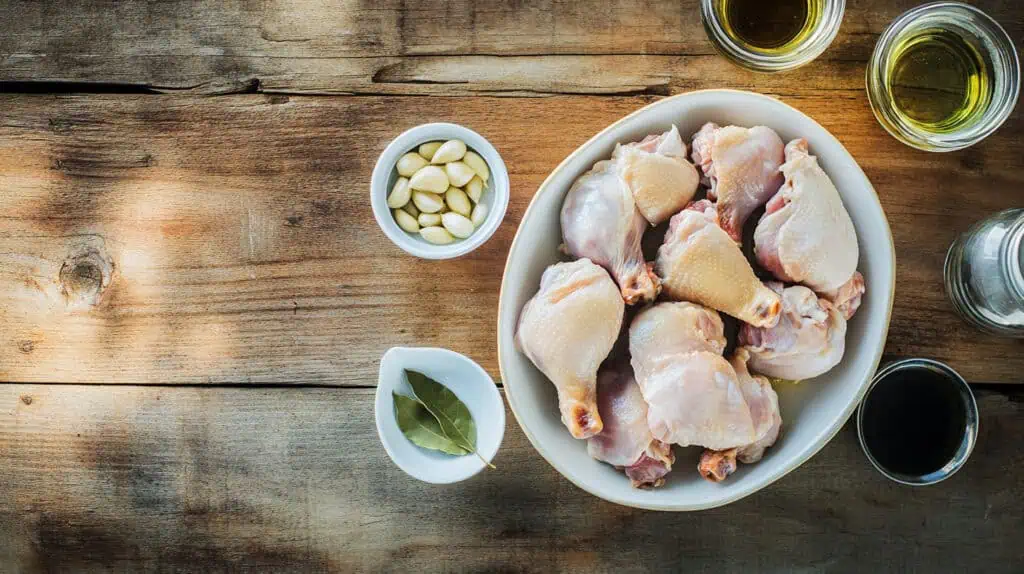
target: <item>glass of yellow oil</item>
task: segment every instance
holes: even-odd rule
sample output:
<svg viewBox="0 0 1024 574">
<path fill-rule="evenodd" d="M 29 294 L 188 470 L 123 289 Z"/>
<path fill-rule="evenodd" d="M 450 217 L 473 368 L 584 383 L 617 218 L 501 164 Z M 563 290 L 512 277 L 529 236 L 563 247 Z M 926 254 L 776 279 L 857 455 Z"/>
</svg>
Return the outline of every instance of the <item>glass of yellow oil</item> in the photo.
<svg viewBox="0 0 1024 574">
<path fill-rule="evenodd" d="M 916 148 L 929 151 L 953 151 L 973 145 L 995 131 L 1007 118 L 1016 104 L 1020 85 L 1019 59 L 1012 41 L 998 23 L 976 8 L 957 2 L 936 2 L 912 9 L 895 20 L 880 37 L 867 69 L 867 92 L 874 114 L 883 127 L 898 140 Z"/>
<path fill-rule="evenodd" d="M 845 7 L 845 0 L 701 0 L 702 20 L 709 38 L 723 55 L 743 67 L 764 72 L 774 72 L 792 69 L 810 62 L 826 49 L 838 33 Z"/>
</svg>

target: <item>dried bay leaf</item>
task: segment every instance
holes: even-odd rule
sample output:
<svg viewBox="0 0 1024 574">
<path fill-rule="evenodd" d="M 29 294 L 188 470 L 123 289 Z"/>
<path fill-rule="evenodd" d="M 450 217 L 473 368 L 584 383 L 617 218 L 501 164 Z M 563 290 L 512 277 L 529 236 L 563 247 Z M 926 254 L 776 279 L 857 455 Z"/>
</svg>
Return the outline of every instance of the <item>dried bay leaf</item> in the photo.
<svg viewBox="0 0 1024 574">
<path fill-rule="evenodd" d="M 438 421 L 442 431 L 457 445 L 470 452 L 475 454 L 490 467 L 495 467 L 480 456 L 476 449 L 476 426 L 468 407 L 448 388 L 421 373 L 409 370 L 404 371 L 416 397 L 423 405 Z"/>
<path fill-rule="evenodd" d="M 475 449 L 476 437 L 476 430 L 474 422 L 468 409 L 450 389 L 418 372 L 406 370 L 405 373 L 416 397 L 438 420 L 445 433 L 462 446 L 470 450 Z"/>
<path fill-rule="evenodd" d="M 420 447 L 443 452 L 454 455 L 463 455 L 468 454 L 473 451 L 463 448 L 444 433 L 438 420 L 422 403 L 417 400 L 397 393 L 393 393 L 396 417 L 399 428 L 407 439 Z"/>
</svg>

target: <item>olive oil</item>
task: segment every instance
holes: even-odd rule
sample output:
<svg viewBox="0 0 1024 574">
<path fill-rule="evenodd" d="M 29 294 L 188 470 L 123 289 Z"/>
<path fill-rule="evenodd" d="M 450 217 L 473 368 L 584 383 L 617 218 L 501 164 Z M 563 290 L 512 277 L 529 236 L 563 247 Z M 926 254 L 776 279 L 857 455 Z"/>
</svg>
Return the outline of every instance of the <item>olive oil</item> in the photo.
<svg viewBox="0 0 1024 574">
<path fill-rule="evenodd" d="M 924 131 L 938 134 L 954 132 L 969 127 L 981 117 L 991 102 L 994 79 L 992 66 L 974 44 L 951 29 L 928 28 L 917 31 L 893 47 L 888 77 L 892 108 L 907 122 Z"/>
<path fill-rule="evenodd" d="M 823 0 L 718 0 L 716 8 L 725 33 L 734 41 L 746 49 L 771 54 L 785 53 L 799 46 L 813 31 L 821 19 Z"/>
<path fill-rule="evenodd" d="M 960 2 L 932 2 L 911 9 L 894 20 L 880 36 L 866 70 L 867 91 L 872 110 L 882 127 L 903 143 L 922 150 L 940 152 L 959 150 L 977 143 L 998 129 L 1011 114 L 1017 102 L 1021 82 L 1019 59 L 1013 41 L 1000 24 L 978 9 Z"/>
</svg>

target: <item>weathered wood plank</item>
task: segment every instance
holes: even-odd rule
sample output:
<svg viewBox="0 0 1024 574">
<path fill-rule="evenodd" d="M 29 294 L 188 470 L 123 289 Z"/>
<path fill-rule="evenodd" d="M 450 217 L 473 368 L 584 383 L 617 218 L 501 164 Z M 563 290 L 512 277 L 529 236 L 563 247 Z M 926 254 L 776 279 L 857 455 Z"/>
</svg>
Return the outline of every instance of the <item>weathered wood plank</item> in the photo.
<svg viewBox="0 0 1024 574">
<path fill-rule="evenodd" d="M 177 570 L 230 571 L 419 571 L 428 563 L 432 571 L 635 572 L 652 570 L 738 572 L 847 571 L 958 571 L 1019 572 L 1024 566 L 1024 550 L 1020 547 L 1024 454 L 1013 437 L 1024 436 L 1024 405 L 1016 388 L 1011 395 L 980 391 L 981 435 L 969 464 L 948 481 L 928 488 L 906 488 L 888 481 L 872 469 L 859 449 L 851 424 L 806 465 L 763 491 L 727 507 L 684 516 L 622 508 L 592 497 L 562 478 L 536 454 L 511 417 L 495 469 L 458 485 L 432 486 L 414 481 L 392 465 L 378 442 L 372 416 L 372 390 L 0 386 L 0 564 L 17 572 Z"/>
<path fill-rule="evenodd" d="M 17 0 L 0 5 L 0 80 L 111 82 L 211 93 L 260 89 L 268 92 L 445 94 L 653 93 L 668 94 L 692 88 L 698 81 L 714 87 L 832 89 L 838 83 L 862 89 L 863 73 L 853 62 L 866 62 L 878 35 L 894 17 L 920 2 L 913 0 L 848 2 L 840 35 L 820 60 L 803 70 L 777 77 L 747 75 L 717 56 L 701 25 L 698 0 L 667 0 L 588 2 L 554 0 L 508 3 L 499 1 L 411 2 L 360 0 L 278 0 L 262 3 L 238 2 L 36 2 Z M 1014 2 L 985 0 L 977 2 L 1018 38 L 1024 33 L 1024 23 Z"/>
<path fill-rule="evenodd" d="M 380 355 L 392 345 L 438 345 L 469 354 L 497 377 L 494 316 L 506 251 L 533 192 L 563 157 L 608 124 L 652 99 L 564 97 L 550 99 L 422 98 L 319 98 L 252 95 L 221 98 L 0 96 L 0 369 L 0 380 L 31 382 L 203 383 L 208 382 L 300 382 L 339 385 L 373 385 Z M 930 154 L 903 147 L 877 126 L 863 97 L 807 96 L 784 98 L 820 121 L 846 144 L 876 186 L 892 226 L 897 248 L 897 296 L 887 352 L 896 356 L 928 356 L 946 360 L 974 381 L 1019 383 L 1024 366 L 1024 343 L 977 334 L 959 321 L 942 293 L 941 270 L 946 246 L 975 221 L 995 211 L 1024 203 L 1020 114 L 987 142 L 955 154 Z M 367 200 L 368 178 L 379 151 L 400 131 L 426 121 L 455 121 L 477 129 L 498 146 L 511 172 L 512 196 L 507 218 L 493 239 L 471 256 L 448 262 L 419 261 L 400 252 L 378 230 Z"/>
</svg>

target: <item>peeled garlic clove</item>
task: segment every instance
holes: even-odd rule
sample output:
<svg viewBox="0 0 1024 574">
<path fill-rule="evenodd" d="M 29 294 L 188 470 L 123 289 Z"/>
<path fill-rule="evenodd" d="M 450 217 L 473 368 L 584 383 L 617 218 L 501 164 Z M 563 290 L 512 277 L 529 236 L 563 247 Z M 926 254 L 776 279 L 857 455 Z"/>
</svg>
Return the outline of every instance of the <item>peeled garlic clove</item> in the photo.
<svg viewBox="0 0 1024 574">
<path fill-rule="evenodd" d="M 469 198 L 475 203 L 479 203 L 481 197 L 483 192 L 484 183 L 479 176 L 474 176 L 465 186 L 465 190 Z"/>
<path fill-rule="evenodd" d="M 455 239 L 444 227 L 431 226 L 420 229 L 420 235 L 427 241 L 434 244 L 442 245 L 452 243 Z"/>
<path fill-rule="evenodd" d="M 448 140 L 441 145 L 434 154 L 430 163 L 435 164 L 444 164 L 462 159 L 467 150 L 465 143 L 460 140 Z"/>
<path fill-rule="evenodd" d="M 445 200 L 451 211 L 455 212 L 467 217 L 471 214 L 472 206 L 467 195 L 459 187 L 449 187 L 445 195 Z"/>
<path fill-rule="evenodd" d="M 393 216 L 400 227 L 404 230 L 410 233 L 415 233 L 420 230 L 420 226 L 415 218 L 402 209 L 393 209 Z"/>
<path fill-rule="evenodd" d="M 477 204 L 474 208 L 471 215 L 470 219 L 474 227 L 478 227 L 483 223 L 486 218 L 488 211 L 487 205 L 482 204 Z"/>
<path fill-rule="evenodd" d="M 441 167 L 429 165 L 420 169 L 413 174 L 409 181 L 409 186 L 414 190 L 426 191 L 434 193 L 443 193 L 449 188 L 449 181 L 445 172 Z"/>
<path fill-rule="evenodd" d="M 466 164 L 460 161 L 456 161 L 445 164 L 445 171 L 451 185 L 458 187 L 465 185 L 477 174 Z"/>
<path fill-rule="evenodd" d="M 489 179 L 489 169 L 485 161 L 477 154 L 471 151 L 467 151 L 462 159 L 462 161 L 470 167 L 479 176 L 484 183 Z"/>
<path fill-rule="evenodd" d="M 401 208 L 403 210 L 415 218 L 419 216 L 420 213 L 418 209 L 412 201 L 411 201 Z"/>
<path fill-rule="evenodd" d="M 401 208 L 408 203 L 411 197 L 411 190 L 408 185 L 409 181 L 408 179 L 400 176 L 393 187 L 391 192 L 387 199 L 387 206 L 393 209 Z"/>
<path fill-rule="evenodd" d="M 454 236 L 460 238 L 467 238 L 473 233 L 474 227 L 471 221 L 466 217 L 454 212 L 450 212 L 441 216 L 443 226 Z"/>
<path fill-rule="evenodd" d="M 442 146 L 443 142 L 439 141 L 435 141 L 422 144 L 418 147 L 418 153 L 429 162 L 437 150 Z"/>
<path fill-rule="evenodd" d="M 412 194 L 412 201 L 421 213 L 437 213 L 442 207 L 444 203 L 439 195 L 420 191 L 414 191 Z"/>
<path fill-rule="evenodd" d="M 441 215 L 437 213 L 421 213 L 417 219 L 420 226 L 425 227 L 436 226 L 441 225 Z"/>
<path fill-rule="evenodd" d="M 419 170 L 430 163 L 417 153 L 413 152 L 409 152 L 402 156 L 397 162 L 396 167 L 399 174 L 404 177 L 410 177 Z"/>
</svg>

